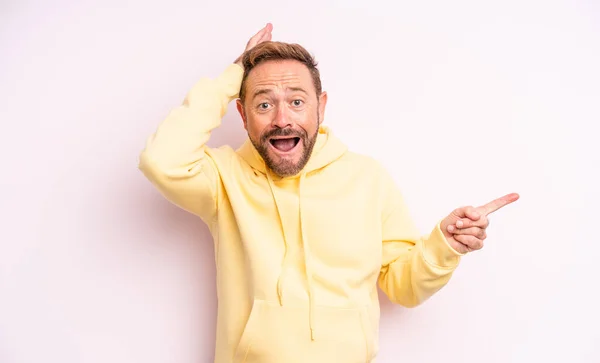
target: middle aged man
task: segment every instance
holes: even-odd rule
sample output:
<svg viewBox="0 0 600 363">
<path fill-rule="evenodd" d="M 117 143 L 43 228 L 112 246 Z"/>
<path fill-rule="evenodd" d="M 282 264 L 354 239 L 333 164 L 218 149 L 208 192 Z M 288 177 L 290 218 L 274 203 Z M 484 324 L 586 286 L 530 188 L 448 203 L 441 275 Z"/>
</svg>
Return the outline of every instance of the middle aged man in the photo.
<svg viewBox="0 0 600 363">
<path fill-rule="evenodd" d="M 214 238 L 217 273 L 218 310 L 215 363 L 282 363 L 356 363 L 373 362 L 378 352 L 379 308 L 377 285 L 396 303 L 412 308 L 428 299 L 448 282 L 462 255 L 482 247 L 489 213 L 518 199 L 518 194 L 510 194 L 478 208 L 466 207 L 456 209 L 435 226 L 428 235 L 420 236 L 411 219 L 401 194 L 384 168 L 371 158 L 352 152 L 323 125 L 327 96 L 322 90 L 319 73 L 314 58 L 300 45 L 271 41 L 272 24 L 268 24 L 248 41 L 245 52 L 216 79 L 200 79 L 179 107 L 175 107 L 150 138 L 140 158 L 139 168 L 168 200 L 201 218 L 209 227 Z M 212 130 L 219 126 L 229 103 L 235 100 L 249 138 L 237 151 L 228 146 L 211 148 L 206 145 Z"/>
</svg>

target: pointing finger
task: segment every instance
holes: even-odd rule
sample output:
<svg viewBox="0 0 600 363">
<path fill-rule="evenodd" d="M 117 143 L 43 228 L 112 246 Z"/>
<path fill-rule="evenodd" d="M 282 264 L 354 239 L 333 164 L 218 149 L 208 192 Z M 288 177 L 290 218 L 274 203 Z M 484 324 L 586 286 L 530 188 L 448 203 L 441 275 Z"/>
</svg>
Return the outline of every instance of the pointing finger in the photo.
<svg viewBox="0 0 600 363">
<path fill-rule="evenodd" d="M 511 193 L 486 204 L 477 208 L 480 213 L 484 215 L 488 215 L 507 205 L 516 201 L 519 199 L 519 195 L 516 193 Z"/>
</svg>

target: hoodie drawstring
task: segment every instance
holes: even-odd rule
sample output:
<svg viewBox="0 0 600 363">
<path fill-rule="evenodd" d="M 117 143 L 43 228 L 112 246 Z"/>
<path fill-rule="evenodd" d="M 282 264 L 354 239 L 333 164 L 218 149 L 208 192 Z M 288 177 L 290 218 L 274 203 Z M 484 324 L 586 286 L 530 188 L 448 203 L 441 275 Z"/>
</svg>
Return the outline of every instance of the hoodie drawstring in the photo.
<svg viewBox="0 0 600 363">
<path fill-rule="evenodd" d="M 299 216 L 300 230 L 304 252 L 304 258 L 305 266 L 307 277 L 308 291 L 309 297 L 309 324 L 311 335 L 311 340 L 315 340 L 315 336 L 314 315 L 315 305 L 314 296 L 312 268 L 309 260 L 310 256 L 309 246 L 306 239 L 306 235 L 304 231 L 304 226 L 302 214 L 302 187 L 304 179 L 306 174 L 303 173 L 300 178 L 299 187 Z"/>
<path fill-rule="evenodd" d="M 266 173 L 269 186 L 276 207 L 277 213 L 282 231 L 284 243 L 284 255 L 282 263 L 282 270 L 277 282 L 277 293 L 280 306 L 283 306 L 283 292 L 282 294 L 283 281 L 285 274 L 285 270 L 287 265 L 286 262 L 288 255 L 289 250 L 288 245 L 286 233 L 283 221 L 275 194 L 273 186 L 273 182 L 269 172 L 267 169 Z"/>
<path fill-rule="evenodd" d="M 302 211 L 302 187 L 306 174 L 304 173 L 300 175 L 299 188 L 299 219 L 301 239 L 304 252 L 304 262 L 307 276 L 307 280 L 309 303 L 309 325 L 311 337 L 311 340 L 315 340 L 315 333 L 314 312 L 315 308 L 312 269 L 310 262 L 310 255 L 309 246 L 307 242 L 304 227 Z M 269 186 L 272 196 L 274 200 L 282 231 L 285 246 L 283 262 L 282 263 L 282 270 L 277 282 L 277 292 L 280 306 L 283 306 L 283 283 L 286 267 L 286 261 L 289 253 L 288 241 L 282 217 L 275 193 L 271 176 L 269 171 L 267 169 L 266 173 Z"/>
</svg>

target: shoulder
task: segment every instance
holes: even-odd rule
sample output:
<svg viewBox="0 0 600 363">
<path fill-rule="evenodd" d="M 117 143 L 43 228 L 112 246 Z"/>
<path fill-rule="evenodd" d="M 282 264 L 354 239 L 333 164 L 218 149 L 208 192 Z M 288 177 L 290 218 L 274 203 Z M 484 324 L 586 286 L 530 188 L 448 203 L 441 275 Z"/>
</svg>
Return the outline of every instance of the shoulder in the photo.
<svg viewBox="0 0 600 363">
<path fill-rule="evenodd" d="M 330 166 L 330 172 L 341 180 L 345 180 L 354 184 L 359 185 L 366 190 L 376 194 L 387 194 L 390 188 L 394 187 L 394 181 L 389 172 L 385 167 L 383 163 L 372 156 L 348 150 L 346 153 Z"/>
<path fill-rule="evenodd" d="M 347 151 L 342 158 L 340 158 L 339 162 L 345 164 L 351 168 L 355 170 L 360 172 L 367 173 L 371 176 L 379 178 L 388 176 L 389 174 L 382 162 L 373 157 L 369 155 L 364 154 L 352 151 Z"/>
<path fill-rule="evenodd" d="M 221 172 L 225 170 L 229 169 L 236 165 L 240 164 L 239 160 L 240 158 L 234 149 L 229 145 L 223 145 L 218 147 L 210 148 L 206 148 L 206 153 L 210 158 L 216 165 Z"/>
</svg>

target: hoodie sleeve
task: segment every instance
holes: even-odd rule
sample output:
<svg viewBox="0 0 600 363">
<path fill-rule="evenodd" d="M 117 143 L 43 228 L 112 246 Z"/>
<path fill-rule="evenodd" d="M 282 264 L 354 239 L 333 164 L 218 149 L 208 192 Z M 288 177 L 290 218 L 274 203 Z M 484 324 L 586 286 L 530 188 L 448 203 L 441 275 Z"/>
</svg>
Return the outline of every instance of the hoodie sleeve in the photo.
<svg viewBox="0 0 600 363">
<path fill-rule="evenodd" d="M 139 159 L 139 168 L 155 187 L 171 202 L 185 210 L 198 216 L 207 222 L 213 219 L 216 214 L 218 189 L 220 184 L 219 174 L 214 162 L 207 153 L 208 148 L 206 144 L 213 129 L 218 127 L 230 101 L 238 97 L 243 73 L 243 68 L 233 63 L 224 72 L 214 79 L 205 78 L 198 81 L 189 92 L 180 106 L 173 109 L 148 139 Z"/>
<path fill-rule="evenodd" d="M 429 298 L 447 284 L 459 263 L 461 254 L 454 250 L 448 243 L 442 232 L 438 223 L 428 235 L 420 236 L 400 192 L 393 182 L 391 177 L 386 174 L 384 178 L 384 203 L 382 225 L 383 247 L 382 266 L 379 277 L 379 286 L 392 302 L 408 307 L 415 307 Z"/>
</svg>

